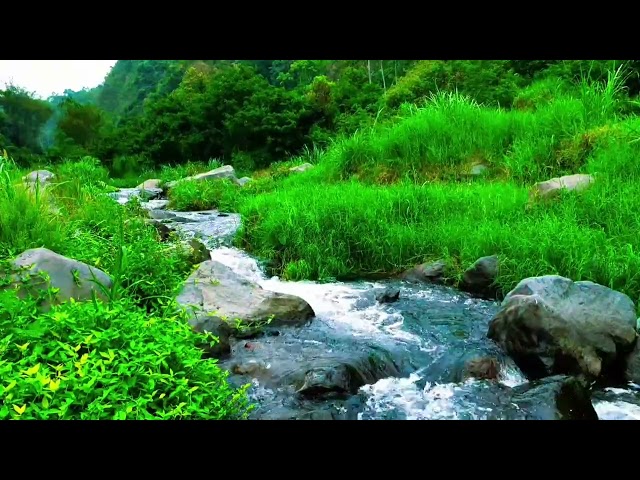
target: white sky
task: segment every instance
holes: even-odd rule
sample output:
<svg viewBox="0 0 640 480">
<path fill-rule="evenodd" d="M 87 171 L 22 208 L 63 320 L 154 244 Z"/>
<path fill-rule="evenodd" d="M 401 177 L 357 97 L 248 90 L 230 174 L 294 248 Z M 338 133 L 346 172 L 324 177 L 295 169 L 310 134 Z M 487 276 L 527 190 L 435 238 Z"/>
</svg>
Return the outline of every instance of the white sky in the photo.
<svg viewBox="0 0 640 480">
<path fill-rule="evenodd" d="M 117 60 L 0 60 L 0 88 L 4 88 L 6 84 L 11 82 L 15 85 L 35 93 L 42 98 L 46 98 L 53 94 L 61 94 L 66 88 L 76 91 L 86 87 L 91 88 L 100 84 Z"/>
</svg>

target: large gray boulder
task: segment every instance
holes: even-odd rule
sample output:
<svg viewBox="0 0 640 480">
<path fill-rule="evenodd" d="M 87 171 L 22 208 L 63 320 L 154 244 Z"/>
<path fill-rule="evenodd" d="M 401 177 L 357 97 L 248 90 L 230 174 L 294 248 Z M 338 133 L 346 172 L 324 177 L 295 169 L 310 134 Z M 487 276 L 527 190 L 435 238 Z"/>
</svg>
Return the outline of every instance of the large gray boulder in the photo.
<svg viewBox="0 0 640 480">
<path fill-rule="evenodd" d="M 437 260 L 439 261 L 423 263 L 405 271 L 399 275 L 399 278 L 410 283 L 441 283 L 445 275 L 446 263 L 442 260 Z"/>
<path fill-rule="evenodd" d="M 177 299 L 178 303 L 185 307 L 190 317 L 189 321 L 195 331 L 202 332 L 207 331 L 220 338 L 220 353 L 229 352 L 228 340 L 231 335 L 238 337 L 251 336 L 268 326 L 298 326 L 307 323 L 315 314 L 311 306 L 304 300 L 296 296 L 268 291 L 246 278 L 236 273 L 225 265 L 213 260 L 209 260 L 200 264 L 187 280 Z"/>
<path fill-rule="evenodd" d="M 31 172 L 22 178 L 27 184 L 33 184 L 40 183 L 41 187 L 51 182 L 55 178 L 55 174 L 47 170 L 37 170 Z"/>
<path fill-rule="evenodd" d="M 589 187 L 595 180 L 591 175 L 585 174 L 574 174 L 555 178 L 545 181 L 536 183 L 532 188 L 530 192 L 530 199 L 539 198 L 543 199 L 552 198 L 558 195 L 562 191 L 582 191 Z"/>
<path fill-rule="evenodd" d="M 12 266 L 15 270 L 13 274 L 13 282 L 10 286 L 18 289 L 18 295 L 23 299 L 26 295 L 39 296 L 50 288 L 57 289 L 56 293 L 44 299 L 39 307 L 44 311 L 49 310 L 51 306 L 65 302 L 72 298 L 77 301 L 92 300 L 94 293 L 99 300 L 108 301 L 108 296 L 101 286 L 108 290 L 112 285 L 112 279 L 103 271 L 79 261 L 65 257 L 45 248 L 37 248 L 25 251 L 13 260 Z"/>
<path fill-rule="evenodd" d="M 625 358 L 634 346 L 636 339 L 636 318 L 634 304 L 628 296 L 603 286 L 587 281 L 574 282 L 570 279 L 555 275 L 525 278 L 505 297 L 500 310 L 490 322 L 488 336 L 513 358 L 525 375 L 534 379 L 556 374 L 584 374 L 591 378 L 621 375 Z"/>
<path fill-rule="evenodd" d="M 499 272 L 499 259 L 497 255 L 480 257 L 477 261 L 464 272 L 460 288 L 465 291 L 483 297 L 494 297 L 498 290 L 496 282 Z"/>
<path fill-rule="evenodd" d="M 143 182 L 137 186 L 135 188 L 139 190 L 147 190 L 149 189 L 154 190 L 161 189 L 162 180 L 160 179 L 148 179 Z"/>
<path fill-rule="evenodd" d="M 173 188 L 178 182 L 186 181 L 190 180 L 201 181 L 206 181 L 218 179 L 229 179 L 235 181 L 237 180 L 234 168 L 230 165 L 227 165 L 214 169 L 210 171 L 187 177 L 176 181 L 170 182 L 165 185 L 167 189 Z"/>
</svg>

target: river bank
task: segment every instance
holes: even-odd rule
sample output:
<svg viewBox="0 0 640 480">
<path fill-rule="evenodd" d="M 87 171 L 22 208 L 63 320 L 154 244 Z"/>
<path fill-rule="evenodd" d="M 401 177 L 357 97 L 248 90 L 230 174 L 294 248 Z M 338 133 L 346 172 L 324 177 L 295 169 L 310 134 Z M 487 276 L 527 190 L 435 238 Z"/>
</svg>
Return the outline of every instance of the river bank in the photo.
<svg viewBox="0 0 640 480">
<path fill-rule="evenodd" d="M 151 210 L 151 218 L 164 217 L 161 222 L 191 238 L 199 238 L 210 250 L 210 259 L 226 266 L 238 275 L 268 290 L 297 296 L 309 303 L 315 314 L 313 321 L 301 327 L 278 327 L 251 338 L 232 339 L 228 356 L 220 360 L 220 365 L 232 373 L 229 381 L 237 386 L 250 382 L 249 396 L 258 406 L 249 418 L 260 419 L 527 419 L 568 417 L 592 418 L 590 410 L 601 419 L 637 419 L 640 402 L 637 386 L 630 384 L 625 388 L 607 388 L 595 391 L 587 406 L 580 397 L 581 387 L 572 387 L 569 377 L 555 377 L 531 384 L 514 362 L 486 337 L 489 323 L 499 310 L 499 302 L 481 299 L 442 285 L 418 285 L 398 280 L 337 282 L 285 281 L 265 275 L 264 266 L 246 253 L 231 246 L 231 239 L 241 224 L 238 215 L 216 212 L 176 212 L 154 208 L 167 206 L 156 200 L 144 205 Z M 488 357 L 498 359 L 499 373 L 493 378 L 475 378 L 464 371 L 469 360 Z M 398 299 L 389 303 L 376 300 L 376 291 L 398 291 Z M 574 412 L 561 411 L 558 391 L 570 399 Z M 125 203 L 131 190 L 120 194 L 120 202 Z"/>
</svg>

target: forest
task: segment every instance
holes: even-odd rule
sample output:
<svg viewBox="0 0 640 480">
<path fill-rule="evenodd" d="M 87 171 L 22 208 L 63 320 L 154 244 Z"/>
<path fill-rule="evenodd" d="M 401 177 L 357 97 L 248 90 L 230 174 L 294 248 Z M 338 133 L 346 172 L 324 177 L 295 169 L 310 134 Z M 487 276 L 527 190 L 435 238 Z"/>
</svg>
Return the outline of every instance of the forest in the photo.
<svg viewBox="0 0 640 480">
<path fill-rule="evenodd" d="M 500 299 L 524 278 L 554 274 L 575 280 L 589 280 L 629 296 L 635 303 L 640 299 L 640 218 L 635 214 L 640 152 L 640 60 L 119 60 L 99 86 L 43 99 L 15 84 L 0 91 L 0 262 L 7 273 L 17 257 L 31 249 L 45 249 L 109 275 L 108 301 L 69 301 L 41 309 L 41 297 L 24 296 L 17 289 L 0 289 L 0 419 L 95 419 L 246 418 L 254 407 L 247 394 L 250 384 L 234 387 L 214 356 L 202 356 L 203 346 L 221 342 L 193 331 L 184 312 L 176 308 L 176 298 L 201 260 L 179 240 L 165 241 L 138 201 L 120 205 L 108 195 L 155 178 L 172 212 L 215 211 L 237 213 L 243 221 L 232 244 L 262 261 L 268 274 L 289 281 L 333 282 L 391 278 L 421 263 L 443 261 L 445 284 L 461 288 L 466 270 L 479 258 L 498 254 L 501 266 L 494 282 Z M 571 174 L 588 177 L 588 188 L 560 192 L 553 201 L 532 201 L 532 187 Z M 202 182 L 194 176 L 228 165 L 236 177 Z M 55 181 L 45 189 L 39 178 L 25 187 L 24 177 L 32 171 L 54 172 Z M 15 285 L 15 274 L 6 273 L 3 285 Z"/>
</svg>

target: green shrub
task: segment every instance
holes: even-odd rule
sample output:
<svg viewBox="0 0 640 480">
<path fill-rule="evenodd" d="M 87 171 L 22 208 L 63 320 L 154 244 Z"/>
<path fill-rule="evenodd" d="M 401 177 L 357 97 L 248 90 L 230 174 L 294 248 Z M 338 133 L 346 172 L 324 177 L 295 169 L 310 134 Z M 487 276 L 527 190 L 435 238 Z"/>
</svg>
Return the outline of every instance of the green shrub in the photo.
<svg viewBox="0 0 640 480">
<path fill-rule="evenodd" d="M 470 96 L 479 103 L 509 107 L 523 82 L 512 70 L 508 61 L 453 60 L 449 61 L 435 60 L 421 60 L 416 63 L 397 83 L 388 90 L 385 99 L 387 106 L 394 108 L 405 102 L 418 102 L 438 92 L 458 92 Z"/>
<path fill-rule="evenodd" d="M 515 97 L 513 103 L 514 108 L 521 110 L 535 110 L 540 106 L 549 104 L 559 96 L 569 91 L 572 87 L 569 81 L 556 77 L 547 77 L 537 81 L 519 91 Z"/>
<path fill-rule="evenodd" d="M 36 314 L 33 301 L 18 301 L 13 290 L 0 291 L 0 419 L 92 419 L 244 419 L 250 407 L 246 395 L 246 386 L 234 391 L 227 382 L 227 373 L 221 370 L 213 359 L 203 359 L 198 345 L 204 341 L 193 332 L 184 319 L 177 315 L 151 315 L 126 300 L 105 304 L 98 302 L 71 302 L 56 307 L 46 314 Z"/>
</svg>

